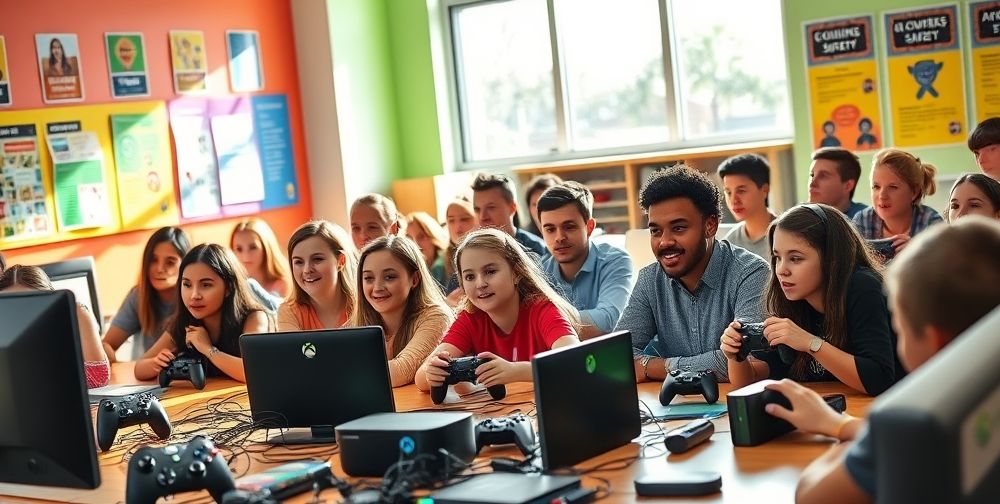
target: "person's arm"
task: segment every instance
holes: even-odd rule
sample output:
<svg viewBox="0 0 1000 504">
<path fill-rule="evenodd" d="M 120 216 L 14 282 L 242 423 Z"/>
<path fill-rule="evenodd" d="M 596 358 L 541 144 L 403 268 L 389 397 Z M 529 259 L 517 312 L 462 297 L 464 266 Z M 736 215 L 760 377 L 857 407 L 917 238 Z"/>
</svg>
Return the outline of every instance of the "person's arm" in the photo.
<svg viewBox="0 0 1000 504">
<path fill-rule="evenodd" d="M 771 346 L 785 345 L 799 352 L 810 354 L 828 371 L 844 384 L 857 390 L 864 392 L 865 390 L 858 375 L 858 370 L 853 356 L 828 343 L 823 343 L 818 352 L 811 352 L 810 345 L 816 336 L 803 329 L 794 322 L 788 319 L 775 317 L 770 317 L 765 322 L 764 334 Z"/>
<path fill-rule="evenodd" d="M 282 332 L 287 331 L 301 331 L 302 328 L 294 312 L 292 305 L 293 301 L 287 301 L 280 305 L 277 312 L 277 330 Z"/>
<path fill-rule="evenodd" d="M 607 257 L 613 262 L 606 265 L 600 272 L 598 290 L 598 304 L 593 308 L 579 311 L 581 319 L 586 325 L 586 330 L 581 330 L 582 339 L 605 334 L 612 332 L 622 313 L 628 301 L 632 288 L 633 267 L 630 258 L 624 254 Z"/>
<path fill-rule="evenodd" d="M 845 455 L 851 447 L 851 443 L 841 443 L 832 447 L 823 455 L 811 463 L 801 474 L 796 491 L 795 500 L 796 504 L 865 504 L 873 502 L 872 497 L 863 491 L 847 470 L 845 463 Z"/>
<path fill-rule="evenodd" d="M 438 312 L 424 313 L 415 326 L 413 334 L 406 346 L 393 358 L 388 361 L 389 374 L 392 387 L 397 387 L 413 383 L 417 369 L 428 357 L 438 344 L 448 329 L 449 317 L 443 313 Z"/>
<path fill-rule="evenodd" d="M 770 376 L 770 369 L 768 363 L 749 356 L 742 361 L 737 361 L 736 357 L 742 345 L 742 336 L 738 331 L 740 325 L 738 321 L 733 321 L 725 330 L 721 338 L 720 348 L 728 361 L 728 377 L 734 389 L 740 388 Z"/>
<path fill-rule="evenodd" d="M 134 375 L 136 379 L 145 381 L 157 378 L 160 370 L 167 366 L 176 357 L 173 353 L 176 349 L 173 339 L 169 332 L 164 332 L 154 345 L 136 362 L 134 369 Z"/>
<path fill-rule="evenodd" d="M 93 314 L 84 305 L 77 303 L 78 330 L 81 342 L 82 357 L 84 361 L 97 362 L 108 361 L 107 356 L 102 345 L 100 337 L 100 331 L 96 320 Z"/>
<path fill-rule="evenodd" d="M 130 335 L 117 326 L 111 325 L 104 337 L 102 341 L 102 345 L 109 362 L 113 363 L 116 362 L 116 350 L 127 340 Z"/>
<path fill-rule="evenodd" d="M 642 355 L 647 345 L 656 335 L 656 327 L 650 295 L 655 286 L 655 281 L 650 275 L 650 270 L 643 268 L 639 273 L 639 278 L 632 292 L 614 331 L 630 331 L 632 340 L 633 355 L 637 357 Z M 636 379 L 642 379 L 641 372 Z M 658 272 L 652 271 L 653 275 Z"/>
<path fill-rule="evenodd" d="M 871 395 L 878 395 L 893 385 L 897 381 L 895 356 L 896 344 L 891 327 L 891 318 L 882 284 L 873 274 L 860 272 L 855 274 L 847 293 L 845 309 L 846 308 L 848 337 L 853 355 L 853 364 L 860 381 L 861 391 Z"/>
<path fill-rule="evenodd" d="M 141 332 L 141 327 L 138 312 L 138 292 L 134 286 L 129 292 L 118 311 L 115 315 L 105 336 L 102 343 L 109 362 L 116 362 L 115 353 L 120 346 L 132 335 Z"/>
<path fill-rule="evenodd" d="M 242 358 L 230 355 L 213 347 L 205 349 L 195 348 L 220 370 L 228 376 L 243 383 L 246 382 L 244 367 Z M 243 330 L 243 334 L 260 333 L 265 333 L 270 331 L 270 320 L 268 315 L 262 311 L 255 311 L 248 316 L 244 324 Z"/>
<path fill-rule="evenodd" d="M 432 386 L 441 386 L 448 374 L 447 370 L 449 359 L 459 357 L 465 354 L 455 346 L 449 343 L 441 343 L 434 349 L 425 361 L 416 372 L 414 378 L 414 383 L 419 391 L 428 392 Z"/>
</svg>

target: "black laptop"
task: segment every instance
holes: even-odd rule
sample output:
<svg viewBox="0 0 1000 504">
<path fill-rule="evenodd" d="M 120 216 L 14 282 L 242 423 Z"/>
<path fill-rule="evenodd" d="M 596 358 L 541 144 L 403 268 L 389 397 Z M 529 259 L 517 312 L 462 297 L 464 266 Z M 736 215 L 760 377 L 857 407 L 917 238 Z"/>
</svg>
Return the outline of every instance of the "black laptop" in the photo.
<svg viewBox="0 0 1000 504">
<path fill-rule="evenodd" d="M 564 347 L 538 354 L 532 360 L 536 407 L 543 468 L 547 471 L 576 464 L 630 442 L 641 434 L 641 425 L 630 332 L 623 331 L 588 340 L 578 345 Z"/>
<path fill-rule="evenodd" d="M 334 428 L 339 424 L 371 414 L 395 411 L 382 328 L 376 326 L 309 331 L 241 335 L 240 345 L 244 366 L 251 413 L 260 428 L 276 429 L 268 441 L 276 444 L 335 443 Z"/>
</svg>

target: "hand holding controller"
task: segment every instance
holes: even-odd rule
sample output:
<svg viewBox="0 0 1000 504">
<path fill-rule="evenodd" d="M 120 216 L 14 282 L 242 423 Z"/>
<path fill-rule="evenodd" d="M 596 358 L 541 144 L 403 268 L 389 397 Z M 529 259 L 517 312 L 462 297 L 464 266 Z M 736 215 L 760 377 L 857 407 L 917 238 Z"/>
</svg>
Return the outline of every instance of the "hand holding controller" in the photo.
<svg viewBox="0 0 1000 504">
<path fill-rule="evenodd" d="M 716 375 L 711 369 L 698 372 L 672 370 L 664 381 L 658 398 L 663 406 L 669 405 L 676 395 L 685 395 L 702 394 L 708 404 L 713 404 L 719 400 L 719 390 Z"/>
<path fill-rule="evenodd" d="M 477 454 L 484 446 L 514 443 L 526 457 L 533 453 L 536 443 L 536 437 L 529 418 L 522 414 L 514 414 L 507 417 L 489 418 L 480 422 L 475 428 L 475 434 Z"/>
<path fill-rule="evenodd" d="M 101 400 L 98 406 L 96 419 L 97 429 L 98 445 L 103 452 L 110 449 L 114 442 L 119 428 L 147 423 L 160 440 L 168 439 L 173 430 L 166 413 L 155 396 L 147 393 L 135 395 L 128 395 L 116 400 L 106 398 Z"/>
<path fill-rule="evenodd" d="M 777 350 L 782 361 L 786 364 L 790 364 L 794 362 L 796 355 L 796 351 L 786 345 L 779 345 L 776 347 L 772 347 L 767 339 L 764 335 L 764 322 L 753 323 L 739 320 L 741 325 L 738 331 L 742 337 L 742 342 L 739 352 L 736 357 L 737 362 L 743 362 L 752 351 L 772 351 Z"/>
<path fill-rule="evenodd" d="M 204 389 L 206 380 L 204 357 L 200 354 L 193 352 L 179 355 L 166 367 L 162 369 L 159 374 L 159 383 L 161 387 L 165 388 L 169 386 L 172 380 L 181 379 L 190 381 L 195 388 L 199 390 Z"/>
<path fill-rule="evenodd" d="M 442 385 L 431 387 L 430 392 L 431 397 L 434 404 L 441 404 L 445 399 L 449 386 L 462 382 L 477 383 L 476 376 L 476 370 L 480 364 L 486 362 L 474 356 L 469 356 L 452 359 L 449 363 L 447 370 L 449 374 Z M 493 399 L 498 400 L 503 399 L 506 395 L 506 388 L 502 384 L 489 387 L 487 389 Z"/>
<path fill-rule="evenodd" d="M 134 454 L 129 463 L 126 486 L 126 504 L 154 504 L 158 498 L 183 492 L 207 489 L 216 502 L 221 503 L 225 492 L 235 489 L 235 482 L 225 460 L 211 441 L 203 436 L 195 436 L 189 443 L 170 445 L 161 448 L 143 447 Z"/>
</svg>

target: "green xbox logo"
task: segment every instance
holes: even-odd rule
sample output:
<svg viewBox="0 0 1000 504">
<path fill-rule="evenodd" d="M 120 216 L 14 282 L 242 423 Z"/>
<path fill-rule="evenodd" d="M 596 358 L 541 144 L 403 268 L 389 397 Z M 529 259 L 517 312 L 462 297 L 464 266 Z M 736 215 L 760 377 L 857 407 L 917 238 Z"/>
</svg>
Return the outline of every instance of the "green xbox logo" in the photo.
<svg viewBox="0 0 1000 504">
<path fill-rule="evenodd" d="M 592 374 L 595 372 L 597 363 L 596 364 L 596 359 L 593 354 L 588 354 L 585 360 L 585 364 L 588 374 Z"/>
<path fill-rule="evenodd" d="M 302 345 L 301 350 L 302 354 L 307 358 L 310 359 L 314 358 L 317 352 L 315 345 L 310 342 L 307 342 Z"/>
<path fill-rule="evenodd" d="M 991 437 L 991 421 L 988 413 L 982 412 L 978 417 L 975 424 L 976 428 L 976 439 L 978 444 L 981 448 L 986 446 L 989 442 Z"/>
</svg>

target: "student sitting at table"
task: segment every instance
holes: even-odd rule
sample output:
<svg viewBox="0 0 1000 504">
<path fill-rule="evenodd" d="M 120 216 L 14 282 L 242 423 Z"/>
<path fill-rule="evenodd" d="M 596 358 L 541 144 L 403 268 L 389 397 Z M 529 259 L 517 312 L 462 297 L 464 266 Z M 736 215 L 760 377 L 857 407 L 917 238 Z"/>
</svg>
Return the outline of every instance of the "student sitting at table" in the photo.
<svg viewBox="0 0 1000 504">
<path fill-rule="evenodd" d="M 393 388 L 412 383 L 417 369 L 438 344 L 453 321 L 453 312 L 445 303 L 438 285 L 432 280 L 422 254 L 410 239 L 390 235 L 378 238 L 366 245 L 360 254 L 358 290 L 364 295 L 359 297 L 358 306 L 349 323 L 350 326 L 381 326 L 384 332 L 390 379 Z"/>
<path fill-rule="evenodd" d="M 766 159 L 759 155 L 750 153 L 733 156 L 725 160 L 719 165 L 717 172 L 723 183 L 726 204 L 738 223 L 723 238 L 732 244 L 747 249 L 769 262 L 770 252 L 767 236 L 769 224 L 777 217 L 769 208 L 770 175 L 771 169 Z"/>
<path fill-rule="evenodd" d="M 405 230 L 406 222 L 399 213 L 393 199 L 377 193 L 368 193 L 355 200 L 350 209 L 350 232 L 355 247 L 359 250 L 363 248 L 365 244 L 381 236 L 402 234 Z"/>
<path fill-rule="evenodd" d="M 286 259 L 283 254 L 273 231 L 265 220 L 256 217 L 252 217 L 240 221 L 233 229 L 230 239 L 230 247 L 246 270 L 247 274 L 259 283 L 262 288 L 274 297 L 285 298 L 289 290 L 289 273 Z"/>
<path fill-rule="evenodd" d="M 100 331 L 95 317 L 86 306 L 78 302 L 76 308 L 76 312 L 87 388 L 95 388 L 108 385 L 110 377 L 110 366 L 100 341 Z M 49 291 L 54 290 L 49 278 L 43 270 L 34 266 L 13 265 L 0 272 L 0 292 Z"/>
<path fill-rule="evenodd" d="M 487 386 L 532 380 L 531 358 L 539 352 L 579 343 L 574 326 L 576 322 L 573 308 L 547 284 L 541 272 L 522 247 L 508 234 L 498 229 L 482 229 L 471 233 L 464 239 L 456 253 L 456 262 L 461 278 L 461 286 L 466 296 L 458 316 L 439 345 L 417 372 L 414 383 L 422 392 L 443 384 L 448 374 L 448 362 L 453 357 L 473 355 L 485 360 L 476 370 L 478 383 Z"/>
<path fill-rule="evenodd" d="M 154 232 L 147 241 L 143 252 L 138 282 L 129 292 L 113 319 L 103 339 L 103 346 L 110 362 L 116 362 L 116 350 L 129 338 L 133 338 L 131 360 L 138 359 L 155 344 L 166 329 L 167 320 L 176 309 L 177 297 L 178 267 L 183 257 L 191 249 L 189 237 L 180 227 L 162 227 Z"/>
<path fill-rule="evenodd" d="M 960 217 L 968 215 L 980 215 L 993 219 L 1000 219 L 1000 182 L 993 179 L 983 174 L 975 173 L 967 173 L 959 177 L 951 188 L 951 195 L 948 216 L 949 222 L 953 222 Z"/>
<path fill-rule="evenodd" d="M 785 364 L 777 351 L 757 352 L 742 361 L 735 360 L 741 347 L 740 322 L 734 321 L 721 336 L 721 348 L 728 360 L 729 377 L 734 389 L 765 378 L 790 378 L 800 381 L 828 381 L 836 379 L 861 392 L 876 396 L 897 381 L 893 334 L 879 267 L 870 250 L 840 211 L 827 205 L 803 204 L 788 210 L 775 221 L 769 231 L 768 240 L 773 251 L 771 276 L 765 292 L 766 310 L 771 316 L 764 321 L 764 334 L 772 348 L 783 344 L 797 352 L 793 363 Z"/>
<path fill-rule="evenodd" d="M 967 143 L 969 150 L 973 153 L 976 163 L 984 174 L 995 180 L 1000 181 L 1000 117 L 992 117 L 986 119 L 977 125 L 975 129 L 971 132 Z"/>
<path fill-rule="evenodd" d="M 279 331 L 299 331 L 341 327 L 347 322 L 357 301 L 356 281 L 357 255 L 349 236 L 340 226 L 324 220 L 313 220 L 300 226 L 290 237 L 287 250 L 295 286 L 291 296 L 278 308 L 277 325 Z"/>
<path fill-rule="evenodd" d="M 899 335 L 898 352 L 903 365 L 910 371 L 924 364 L 959 335 L 1000 304 L 1000 264 L 994 251 L 1000 250 L 1000 222 L 973 215 L 950 226 L 939 226 L 914 239 L 910 246 L 889 266 L 886 278 L 894 326 Z M 768 413 L 788 421 L 802 431 L 830 436 L 842 441 L 806 468 L 801 476 L 796 493 L 798 503 L 868 503 L 877 501 L 876 458 L 880 455 L 873 451 L 873 442 L 867 431 L 865 420 L 837 413 L 815 392 L 789 380 L 767 386 L 789 398 L 792 408 L 786 409 L 775 404 L 767 406 Z"/>
<path fill-rule="evenodd" d="M 194 247 L 186 254 L 180 265 L 179 297 L 181 302 L 167 330 L 160 339 L 135 365 L 134 374 L 138 380 L 152 380 L 180 353 L 194 351 L 204 356 L 207 364 L 206 376 L 219 376 L 223 374 L 245 383 L 245 377 L 238 340 L 242 334 L 267 332 L 272 329 L 270 317 L 251 292 L 242 268 L 231 251 L 217 244 L 203 244 Z"/>
</svg>

